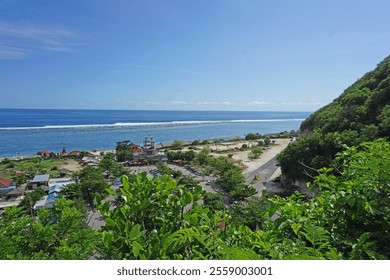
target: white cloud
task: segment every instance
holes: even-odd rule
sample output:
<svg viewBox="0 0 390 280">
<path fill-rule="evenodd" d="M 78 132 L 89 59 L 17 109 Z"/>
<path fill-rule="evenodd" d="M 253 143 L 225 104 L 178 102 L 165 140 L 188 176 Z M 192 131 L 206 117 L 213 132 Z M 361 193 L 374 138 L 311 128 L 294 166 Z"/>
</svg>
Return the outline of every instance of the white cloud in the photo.
<svg viewBox="0 0 390 280">
<path fill-rule="evenodd" d="M 60 52 L 71 52 L 75 51 L 74 46 L 79 45 L 74 43 L 75 34 L 65 29 L 45 26 L 40 26 L 32 24 L 18 24 L 14 23 L 0 22 L 0 59 L 18 59 L 23 58 L 41 51 Z"/>
<path fill-rule="evenodd" d="M 220 102 L 214 101 L 200 101 L 195 104 L 200 105 L 207 105 L 207 106 L 211 105 L 215 105 L 232 106 L 237 105 L 237 104 L 227 101 L 218 101 Z"/>
<path fill-rule="evenodd" d="M 5 45 L 0 45 L 0 60 L 14 60 L 24 58 L 26 55 L 25 51 L 22 49 L 13 47 L 3 46 Z"/>
<path fill-rule="evenodd" d="M 297 101 L 299 102 L 283 102 L 282 105 L 308 105 L 308 106 L 315 105 L 323 105 L 323 103 L 319 102 L 301 102 Z"/>
<path fill-rule="evenodd" d="M 143 102 L 144 105 L 148 105 L 159 106 L 163 105 L 163 103 L 154 101 L 147 101 Z"/>
<path fill-rule="evenodd" d="M 196 104 L 201 105 L 214 105 L 219 103 L 215 102 L 203 101 L 204 102 L 199 102 Z"/>
<path fill-rule="evenodd" d="M 253 101 L 248 104 L 246 105 L 272 105 L 275 103 L 271 102 L 257 101 Z"/>
<path fill-rule="evenodd" d="M 103 105 L 99 102 L 93 103 L 87 103 L 79 102 L 78 105 L 81 106 L 89 108 L 90 107 L 99 107 Z"/>
<path fill-rule="evenodd" d="M 184 101 L 183 101 L 171 101 L 172 104 L 177 105 L 187 105 L 191 103 Z"/>
<path fill-rule="evenodd" d="M 136 103 L 132 100 L 118 99 L 114 102 L 124 104 L 133 104 Z"/>
</svg>

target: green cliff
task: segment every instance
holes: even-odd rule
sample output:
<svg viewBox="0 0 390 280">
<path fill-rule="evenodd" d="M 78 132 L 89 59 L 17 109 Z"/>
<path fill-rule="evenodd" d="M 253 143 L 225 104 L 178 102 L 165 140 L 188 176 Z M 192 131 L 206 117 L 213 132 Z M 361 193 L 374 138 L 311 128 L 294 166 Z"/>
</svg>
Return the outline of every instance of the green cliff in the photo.
<svg viewBox="0 0 390 280">
<path fill-rule="evenodd" d="M 290 144 L 288 148 L 282 153 L 278 157 L 283 173 L 289 181 L 300 180 L 310 180 L 312 176 L 316 175 L 316 169 L 332 166 L 332 161 L 337 153 L 343 150 L 348 146 L 355 146 L 366 141 L 370 141 L 380 138 L 389 138 L 390 134 L 390 55 L 380 63 L 376 69 L 366 74 L 343 92 L 339 97 L 329 104 L 318 110 L 305 120 L 301 125 L 302 136 L 296 141 Z"/>
</svg>

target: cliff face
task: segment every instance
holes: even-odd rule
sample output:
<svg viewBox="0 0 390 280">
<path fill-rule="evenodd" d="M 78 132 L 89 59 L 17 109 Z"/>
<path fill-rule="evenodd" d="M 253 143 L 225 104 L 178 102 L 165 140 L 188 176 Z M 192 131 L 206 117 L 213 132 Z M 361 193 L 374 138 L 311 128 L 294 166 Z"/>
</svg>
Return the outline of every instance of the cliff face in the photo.
<svg viewBox="0 0 390 280">
<path fill-rule="evenodd" d="M 376 69 L 366 74 L 360 79 L 348 88 L 337 98 L 332 102 L 315 112 L 302 123 L 300 128 L 303 134 L 303 136 L 293 143 L 282 153 L 278 157 L 283 173 L 290 181 L 299 180 L 310 180 L 310 177 L 315 175 L 314 169 L 331 166 L 332 160 L 337 152 L 341 151 L 347 146 L 356 145 L 365 141 L 371 141 L 381 137 L 386 138 L 390 138 L 390 55 L 380 63 Z"/>
<path fill-rule="evenodd" d="M 390 56 L 377 65 L 376 69 L 368 73 L 348 88 L 337 98 L 332 102 L 317 111 L 304 121 L 301 125 L 301 131 L 307 132 L 313 131 L 317 128 L 322 130 L 323 133 L 334 132 L 339 132 L 347 130 L 353 130 L 361 132 L 369 125 L 374 125 L 378 128 L 379 136 L 389 136 L 388 131 L 383 130 L 381 123 L 383 119 L 381 115 L 387 111 L 386 106 L 390 104 Z"/>
</svg>

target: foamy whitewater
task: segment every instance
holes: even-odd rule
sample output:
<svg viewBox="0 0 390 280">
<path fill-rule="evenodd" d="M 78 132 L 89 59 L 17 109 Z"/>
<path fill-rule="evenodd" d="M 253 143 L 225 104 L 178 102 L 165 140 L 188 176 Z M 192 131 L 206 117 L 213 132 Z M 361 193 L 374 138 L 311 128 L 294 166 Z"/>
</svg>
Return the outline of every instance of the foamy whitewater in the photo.
<svg viewBox="0 0 390 280">
<path fill-rule="evenodd" d="M 68 151 L 76 150 L 112 149 L 118 141 L 129 140 L 134 143 L 141 144 L 146 134 L 152 134 L 157 143 L 170 142 L 176 140 L 190 140 L 237 136 L 242 137 L 246 134 L 253 132 L 261 134 L 295 130 L 299 129 L 300 123 L 311 113 L 307 112 L 240 112 L 214 111 L 145 111 L 103 110 L 53 110 L 31 109 L 0 109 L 0 156 L 13 156 L 33 154 L 46 149 L 58 153 L 64 145 Z"/>
</svg>

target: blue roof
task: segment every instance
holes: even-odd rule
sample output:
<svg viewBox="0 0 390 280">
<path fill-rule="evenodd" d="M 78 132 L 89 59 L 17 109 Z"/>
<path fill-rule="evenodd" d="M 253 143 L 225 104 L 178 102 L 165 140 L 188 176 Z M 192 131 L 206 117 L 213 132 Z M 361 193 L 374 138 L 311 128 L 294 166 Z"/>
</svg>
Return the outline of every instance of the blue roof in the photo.
<svg viewBox="0 0 390 280">
<path fill-rule="evenodd" d="M 45 207 L 48 208 L 53 208 L 54 205 L 57 199 L 61 197 L 56 193 L 52 193 L 48 195 L 46 200 L 45 203 Z"/>
<path fill-rule="evenodd" d="M 44 175 L 37 175 L 33 178 L 32 183 L 45 182 L 49 181 L 49 176 L 51 175 L 47 174 L 42 174 Z"/>
<path fill-rule="evenodd" d="M 116 178 L 113 183 L 114 186 L 118 186 L 122 185 L 121 180 L 121 178 Z"/>
<path fill-rule="evenodd" d="M 56 193 L 52 193 L 47 196 L 47 201 L 51 200 L 55 200 L 61 197 L 60 196 L 60 195 Z"/>
<path fill-rule="evenodd" d="M 5 188 L 1 188 L 0 190 L 12 190 L 16 188 L 16 186 L 9 186 Z"/>
<path fill-rule="evenodd" d="M 55 184 L 55 185 L 50 186 L 49 193 L 50 194 L 54 192 L 58 192 L 61 191 L 63 186 L 59 184 Z"/>
</svg>

